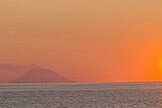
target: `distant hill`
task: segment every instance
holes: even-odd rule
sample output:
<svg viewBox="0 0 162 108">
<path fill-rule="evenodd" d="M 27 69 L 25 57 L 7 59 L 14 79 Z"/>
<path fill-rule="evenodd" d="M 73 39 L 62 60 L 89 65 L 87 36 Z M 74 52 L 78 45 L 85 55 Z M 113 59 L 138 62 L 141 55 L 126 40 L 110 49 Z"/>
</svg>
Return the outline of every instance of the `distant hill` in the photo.
<svg viewBox="0 0 162 108">
<path fill-rule="evenodd" d="M 11 82 L 17 78 L 18 77 L 23 76 L 21 75 L 26 74 L 24 73 L 32 68 L 34 67 L 30 66 L 24 66 L 20 65 L 8 64 L 0 64 L 0 83 L 7 83 Z"/>
<path fill-rule="evenodd" d="M 14 79 L 13 83 L 45 83 L 60 82 L 72 82 L 72 81 L 60 75 L 59 74 L 48 69 L 42 68 L 34 68 L 30 70 L 23 75 L 19 77 L 15 80 Z"/>
<path fill-rule="evenodd" d="M 33 66 L 16 65 L 12 64 L 0 64 L 0 83 L 44 83 L 61 82 L 72 82 L 72 81 L 58 74 L 59 73 L 54 72 L 51 70 L 39 67 Z"/>
</svg>

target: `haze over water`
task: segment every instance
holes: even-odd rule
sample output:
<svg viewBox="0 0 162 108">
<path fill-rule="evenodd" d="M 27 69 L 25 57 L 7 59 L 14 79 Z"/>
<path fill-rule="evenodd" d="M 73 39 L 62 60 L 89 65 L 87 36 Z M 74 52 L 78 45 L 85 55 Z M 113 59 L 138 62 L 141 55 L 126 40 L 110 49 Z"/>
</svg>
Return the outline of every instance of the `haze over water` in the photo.
<svg viewBox="0 0 162 108">
<path fill-rule="evenodd" d="M 162 108 L 162 83 L 98 83 L 101 82 L 155 82 L 162 81 L 162 0 L 0 0 L 0 108 Z M 55 83 L 58 82 L 74 82 L 83 82 L 81 83 Z M 13 84 L 1 84 L 4 83 L 12 83 Z"/>
<path fill-rule="evenodd" d="M 47 68 L 53 70 L 66 77 L 72 80 L 80 82 L 116 82 L 153 81 L 162 81 L 162 29 L 162 0 L 0 0 L 0 64 L 9 63 L 17 64 L 34 65 Z M 19 73 L 12 75 L 16 77 Z M 8 77 L 4 77 L 5 80 Z"/>
<path fill-rule="evenodd" d="M 52 84 L 48 83 L 44 84 L 3 84 L 0 85 L 0 108 L 158 108 L 162 107 L 162 83 L 153 83 L 149 82 L 151 83 L 56 83 Z"/>
</svg>

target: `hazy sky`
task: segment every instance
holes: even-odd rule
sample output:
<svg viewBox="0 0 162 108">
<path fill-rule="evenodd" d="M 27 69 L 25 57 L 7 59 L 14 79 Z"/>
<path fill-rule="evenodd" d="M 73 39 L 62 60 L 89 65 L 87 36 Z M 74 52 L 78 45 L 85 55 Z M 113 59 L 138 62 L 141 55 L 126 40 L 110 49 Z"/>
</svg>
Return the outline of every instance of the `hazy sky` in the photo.
<svg viewBox="0 0 162 108">
<path fill-rule="evenodd" d="M 162 0 L 1 0 L 0 3 L 0 63 L 32 64 L 44 67 L 49 68 L 73 80 L 80 81 L 96 82 L 109 81 L 157 81 L 162 80 L 162 6 Z"/>
</svg>

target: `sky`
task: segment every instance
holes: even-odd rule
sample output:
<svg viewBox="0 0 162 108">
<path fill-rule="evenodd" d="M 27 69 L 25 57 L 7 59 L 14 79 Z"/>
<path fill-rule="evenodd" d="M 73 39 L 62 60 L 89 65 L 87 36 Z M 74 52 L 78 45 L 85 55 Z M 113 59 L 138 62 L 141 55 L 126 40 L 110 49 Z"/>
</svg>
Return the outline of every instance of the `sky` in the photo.
<svg viewBox="0 0 162 108">
<path fill-rule="evenodd" d="M 135 81 L 162 81 L 162 7 L 162 0 L 4 0 L 0 2 L 0 63 L 12 63 L 30 65 L 35 65 L 51 69 L 61 74 L 62 75 L 75 81 L 86 82 L 112 82 Z"/>
</svg>

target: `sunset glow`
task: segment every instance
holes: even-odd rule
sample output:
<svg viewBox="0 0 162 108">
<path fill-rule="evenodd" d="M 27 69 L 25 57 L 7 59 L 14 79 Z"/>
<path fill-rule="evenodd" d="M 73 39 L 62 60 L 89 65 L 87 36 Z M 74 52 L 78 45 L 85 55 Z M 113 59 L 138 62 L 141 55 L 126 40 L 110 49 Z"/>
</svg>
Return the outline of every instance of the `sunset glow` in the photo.
<svg viewBox="0 0 162 108">
<path fill-rule="evenodd" d="M 51 69 L 72 80 L 82 82 L 104 82 L 137 81 L 162 81 L 162 75 L 159 70 L 162 72 L 162 59 L 160 59 L 162 50 L 162 0 L 89 0 L 0 0 L 0 63 L 7 63 L 31 65 L 39 66 Z"/>
<path fill-rule="evenodd" d="M 162 71 L 162 59 L 161 58 L 159 65 L 161 73 Z"/>
</svg>

